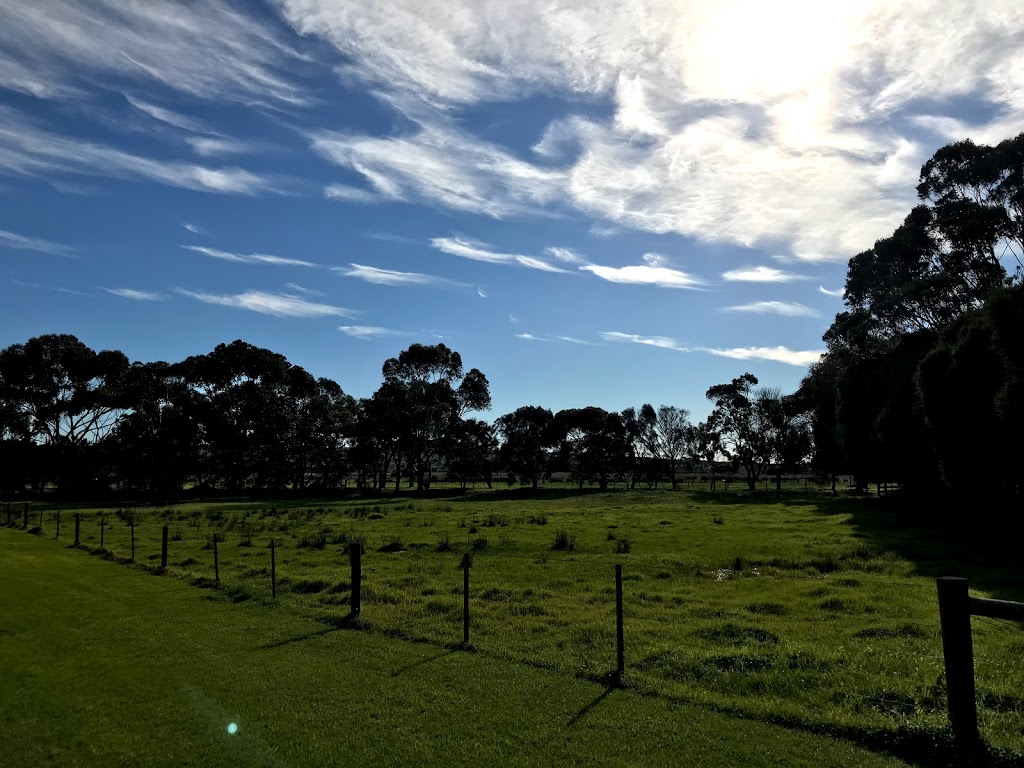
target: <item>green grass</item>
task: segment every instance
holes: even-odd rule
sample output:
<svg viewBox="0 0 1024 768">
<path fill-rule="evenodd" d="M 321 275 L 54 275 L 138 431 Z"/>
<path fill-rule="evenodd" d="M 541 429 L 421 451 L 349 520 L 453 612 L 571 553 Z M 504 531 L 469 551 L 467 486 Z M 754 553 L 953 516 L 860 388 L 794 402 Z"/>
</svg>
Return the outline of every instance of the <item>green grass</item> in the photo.
<svg viewBox="0 0 1024 768">
<path fill-rule="evenodd" d="M 894 766 L 907 764 L 839 740 L 717 714 L 474 653 L 446 650 L 364 632 L 332 629 L 256 599 L 240 605 L 214 599 L 178 580 L 158 578 L 9 530 L 0 530 L 0 656 L 3 660 L 0 707 L 4 765 L 267 766 L 344 764 L 353 766 L 570 765 L 807 766 Z"/>
<path fill-rule="evenodd" d="M 160 526 L 171 526 L 170 575 L 202 583 L 213 576 L 211 537 L 220 533 L 221 596 L 236 600 L 270 598 L 268 541 L 277 540 L 278 611 L 336 626 L 348 614 L 349 570 L 344 541 L 364 541 L 363 623 L 371 633 L 453 647 L 462 639 L 460 558 L 472 551 L 471 642 L 483 655 L 598 682 L 615 667 L 613 564 L 623 563 L 627 684 L 635 692 L 813 730 L 857 735 L 923 733 L 942 740 L 947 732 L 934 576 L 944 573 L 970 576 L 980 595 L 1024 600 L 1021 566 L 987 552 L 979 554 L 963 537 L 948 537 L 894 521 L 893 507 L 877 501 L 790 492 L 758 494 L 654 491 L 590 493 L 552 488 L 540 493 L 488 492 L 421 499 L 406 497 L 343 501 L 211 502 L 137 512 L 137 563 L 150 568 L 158 566 Z M 1020 626 L 976 619 L 974 637 L 982 733 L 993 747 L 1013 753 L 1024 752 L 1024 635 Z M 110 558 L 128 555 L 127 514 L 109 510 L 105 544 Z M 99 546 L 98 510 L 83 508 L 83 545 Z M 61 540 L 71 536 L 70 509 L 63 512 Z M 43 536 L 53 536 L 52 511 L 44 515 Z"/>
</svg>

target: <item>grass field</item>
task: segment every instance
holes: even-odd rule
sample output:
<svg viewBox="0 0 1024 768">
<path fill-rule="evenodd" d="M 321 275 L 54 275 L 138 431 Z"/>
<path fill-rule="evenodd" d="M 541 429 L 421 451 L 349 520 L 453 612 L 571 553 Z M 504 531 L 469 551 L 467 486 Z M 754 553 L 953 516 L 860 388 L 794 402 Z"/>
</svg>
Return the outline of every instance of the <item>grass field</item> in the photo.
<svg viewBox="0 0 1024 768">
<path fill-rule="evenodd" d="M 892 509 L 867 500 L 788 492 L 781 496 L 667 491 L 587 493 L 551 489 L 542 493 L 484 492 L 440 498 L 386 497 L 380 500 L 198 503 L 157 510 L 62 509 L 61 541 L 71 542 L 74 510 L 83 514 L 82 545 L 98 551 L 102 517 L 106 557 L 123 560 L 130 553 L 130 519 L 136 519 L 136 563 L 149 568 L 159 564 L 161 525 L 171 527 L 169 574 L 208 588 L 213 575 L 212 536 L 218 533 L 222 588 L 204 593 L 212 598 L 264 604 L 270 600 L 269 540 L 276 540 L 278 595 L 275 614 L 339 627 L 349 610 L 348 541 L 364 541 L 363 637 L 406 639 L 452 649 L 462 638 L 461 554 L 472 551 L 471 632 L 477 658 L 520 663 L 584 681 L 600 682 L 615 666 L 614 563 L 623 563 L 625 587 L 626 684 L 635 693 L 874 743 L 940 741 L 947 735 L 934 576 L 943 573 L 969 576 L 981 595 L 1024 599 L 1024 573 L 1011 561 L 973 554 L 966 542 L 891 524 Z M 1008 754 L 1024 752 L 1024 633 L 1019 625 L 976 619 L 974 637 L 982 733 L 991 746 Z M 35 507 L 32 526 L 42 511 L 42 537 L 53 537 L 55 509 Z"/>
<path fill-rule="evenodd" d="M 158 578 L 0 529 L 0 658 L 4 661 L 0 683 L 0 765 L 129 766 L 447 765 L 650 765 L 802 767 L 842 766 L 893 767 L 907 764 L 839 740 L 735 718 L 472 653 L 454 652 L 363 632 L 337 631 L 255 600 L 240 604 L 204 600 L 201 593 L 178 580 Z"/>
</svg>

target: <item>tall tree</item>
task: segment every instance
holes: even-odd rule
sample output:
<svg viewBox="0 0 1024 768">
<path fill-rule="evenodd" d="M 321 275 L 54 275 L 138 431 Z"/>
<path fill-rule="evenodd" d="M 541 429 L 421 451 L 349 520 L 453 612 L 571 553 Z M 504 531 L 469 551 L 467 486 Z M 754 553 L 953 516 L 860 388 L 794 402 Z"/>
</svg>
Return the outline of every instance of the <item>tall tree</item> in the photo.
<svg viewBox="0 0 1024 768">
<path fill-rule="evenodd" d="M 499 454 L 502 462 L 524 482 L 529 482 L 535 490 L 547 472 L 551 452 L 559 443 L 553 415 L 550 410 L 535 406 L 523 406 L 513 412 L 499 417 L 495 425 L 502 438 Z"/>
<path fill-rule="evenodd" d="M 745 470 L 748 487 L 752 491 L 756 489 L 756 483 L 762 471 L 772 457 L 765 411 L 758 407 L 754 389 L 759 381 L 753 374 L 745 373 L 728 384 L 715 385 L 707 390 L 706 397 L 713 402 L 714 408 L 708 419 L 708 426 L 720 436 L 720 451 L 730 460 L 735 462 Z"/>
</svg>

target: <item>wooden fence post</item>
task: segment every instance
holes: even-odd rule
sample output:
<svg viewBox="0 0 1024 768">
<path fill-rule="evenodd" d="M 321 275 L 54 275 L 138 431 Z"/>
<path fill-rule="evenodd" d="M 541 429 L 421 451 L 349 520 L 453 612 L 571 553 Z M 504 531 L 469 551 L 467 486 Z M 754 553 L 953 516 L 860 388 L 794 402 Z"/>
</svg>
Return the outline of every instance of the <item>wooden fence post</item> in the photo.
<svg viewBox="0 0 1024 768">
<path fill-rule="evenodd" d="M 276 566 L 275 545 L 275 541 L 272 537 L 270 544 L 271 570 L 272 592 L 272 597 L 276 599 Z"/>
<path fill-rule="evenodd" d="M 130 526 L 131 532 L 131 562 L 135 562 L 135 526 L 136 524 L 133 516 Z"/>
<path fill-rule="evenodd" d="M 362 541 L 355 541 L 349 545 L 351 568 L 351 598 L 350 602 L 351 614 L 355 617 L 359 617 L 361 610 L 361 561 Z"/>
<path fill-rule="evenodd" d="M 616 592 L 616 623 L 617 659 L 616 682 L 621 685 L 624 677 L 624 635 L 622 573 L 622 568 L 621 564 L 615 564 L 615 570 Z"/>
<path fill-rule="evenodd" d="M 166 570 L 167 566 L 168 552 L 168 526 L 164 525 L 162 529 L 162 538 L 161 561 L 161 570 Z"/>
<path fill-rule="evenodd" d="M 463 556 L 462 565 L 464 577 L 463 589 L 463 645 L 468 647 L 470 642 L 470 615 L 469 598 L 471 557 L 468 552 Z"/>
<path fill-rule="evenodd" d="M 950 723 L 957 746 L 962 748 L 972 746 L 979 740 L 974 673 L 970 602 L 967 579 L 956 577 L 939 577 L 937 581 L 937 587 Z"/>
<path fill-rule="evenodd" d="M 80 535 L 81 513 L 75 513 L 75 529 L 74 546 L 80 546 Z"/>
<path fill-rule="evenodd" d="M 220 583 L 219 572 L 218 540 L 219 536 L 214 532 L 213 539 L 214 566 L 215 568 L 215 580 L 218 585 Z"/>
<path fill-rule="evenodd" d="M 39 515 L 39 524 L 40 532 L 42 532 L 43 524 L 43 520 L 44 514 L 42 509 L 41 508 Z"/>
<path fill-rule="evenodd" d="M 61 514 L 61 510 L 58 509 L 56 516 L 56 527 L 55 538 L 59 539 L 60 531 Z"/>
<path fill-rule="evenodd" d="M 104 549 L 105 533 L 105 517 L 101 517 L 100 524 L 100 531 L 101 535 L 100 542 L 100 549 L 102 550 Z"/>
<path fill-rule="evenodd" d="M 29 525 L 29 507 L 28 502 L 25 502 L 23 506 L 23 526 L 26 530 Z"/>
</svg>

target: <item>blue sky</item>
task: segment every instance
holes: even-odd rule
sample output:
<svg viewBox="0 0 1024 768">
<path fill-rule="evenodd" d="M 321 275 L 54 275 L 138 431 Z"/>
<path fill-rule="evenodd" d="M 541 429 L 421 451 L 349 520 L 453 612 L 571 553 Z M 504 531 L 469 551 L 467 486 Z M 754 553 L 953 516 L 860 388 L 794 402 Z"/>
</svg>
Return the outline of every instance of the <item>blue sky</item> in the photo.
<svg viewBox="0 0 1024 768">
<path fill-rule="evenodd" d="M 823 347 L 821 336 L 840 307 L 846 260 L 892 230 L 911 208 L 920 163 L 949 140 L 999 141 L 1024 127 L 1024 24 L 1017 1 L 885 3 L 604 1 L 546 3 L 302 0 L 262 3 L 0 0 L 0 346 L 45 333 L 71 332 L 95 348 L 119 348 L 136 360 L 176 360 L 237 338 L 277 351 L 356 396 L 369 396 L 380 382 L 380 364 L 412 342 L 445 342 L 491 379 L 495 416 L 524 404 L 621 408 L 646 402 L 681 405 L 702 417 L 707 387 L 751 370 L 765 384 L 792 390 Z"/>
</svg>

